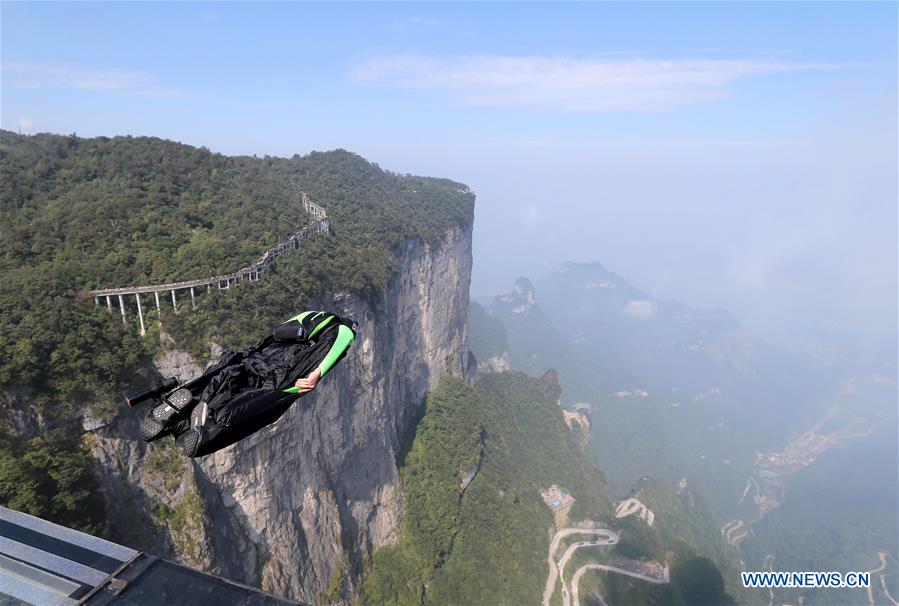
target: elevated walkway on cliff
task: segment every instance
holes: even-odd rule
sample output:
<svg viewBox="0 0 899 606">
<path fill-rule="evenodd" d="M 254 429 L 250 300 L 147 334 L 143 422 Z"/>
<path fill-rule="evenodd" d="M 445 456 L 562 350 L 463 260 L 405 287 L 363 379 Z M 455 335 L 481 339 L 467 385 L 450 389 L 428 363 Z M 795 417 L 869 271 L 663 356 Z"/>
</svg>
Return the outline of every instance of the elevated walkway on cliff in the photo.
<svg viewBox="0 0 899 606">
<path fill-rule="evenodd" d="M 134 296 L 141 335 L 146 335 L 146 329 L 141 294 L 153 294 L 158 316 L 161 323 L 162 311 L 160 295 L 170 296 L 172 303 L 172 312 L 178 313 L 177 292 L 182 291 L 189 292 L 191 307 L 196 308 L 196 289 L 206 287 L 207 292 L 214 286 L 220 290 L 229 289 L 233 284 L 258 281 L 281 254 L 301 248 L 301 242 L 318 234 L 330 234 L 330 221 L 324 208 L 310 200 L 305 192 L 301 193 L 304 208 L 312 219 L 293 232 L 289 236 L 266 251 L 252 264 L 227 274 L 171 283 L 100 289 L 88 291 L 94 298 L 96 305 L 100 306 L 103 299 L 107 308 L 111 313 L 115 306 L 119 309 L 123 323 L 127 325 L 126 297 Z"/>
<path fill-rule="evenodd" d="M 283 599 L 256 589 L 204 573 L 80 532 L 4 507 L 0 506 L 0 605 L 65 606 L 160 606 L 301 606 L 298 602 Z"/>
</svg>

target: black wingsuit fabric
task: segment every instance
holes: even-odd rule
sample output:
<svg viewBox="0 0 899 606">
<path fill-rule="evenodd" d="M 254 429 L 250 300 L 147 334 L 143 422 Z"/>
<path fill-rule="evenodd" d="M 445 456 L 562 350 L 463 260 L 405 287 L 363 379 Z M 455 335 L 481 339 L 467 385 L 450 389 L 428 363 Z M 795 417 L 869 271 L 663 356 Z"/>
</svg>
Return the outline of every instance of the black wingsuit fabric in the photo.
<svg viewBox="0 0 899 606">
<path fill-rule="evenodd" d="M 338 322 L 334 322 L 321 333 L 314 342 L 281 342 L 268 335 L 256 345 L 240 352 L 225 352 L 217 363 L 196 380 L 185 385 L 195 394 L 194 403 L 206 402 L 210 408 L 207 421 L 201 431 L 201 436 L 195 457 L 204 456 L 228 446 L 275 422 L 302 395 L 294 393 L 285 393 L 281 390 L 294 386 L 296 380 L 307 375 L 320 365 L 336 339 Z M 190 428 L 190 419 L 186 418 L 174 432 L 176 437 Z"/>
</svg>

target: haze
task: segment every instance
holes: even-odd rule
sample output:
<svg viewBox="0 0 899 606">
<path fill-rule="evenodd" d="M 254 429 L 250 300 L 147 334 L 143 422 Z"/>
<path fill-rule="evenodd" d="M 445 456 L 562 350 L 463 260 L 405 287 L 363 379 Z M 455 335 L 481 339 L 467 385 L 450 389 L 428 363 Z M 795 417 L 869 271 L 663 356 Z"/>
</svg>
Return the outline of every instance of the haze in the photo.
<svg viewBox="0 0 899 606">
<path fill-rule="evenodd" d="M 350 149 L 392 171 L 450 177 L 478 191 L 472 295 L 484 296 L 507 290 L 517 275 L 537 277 L 566 260 L 597 260 L 655 295 L 707 307 L 723 307 L 766 335 L 783 336 L 814 332 L 888 340 L 894 351 L 897 328 L 897 7 L 895 3 L 711 4 L 328 4 L 70 4 L 2 3 L 2 128 L 24 132 L 76 133 L 80 136 L 153 135 L 233 154 L 283 155 L 335 148 Z"/>
</svg>

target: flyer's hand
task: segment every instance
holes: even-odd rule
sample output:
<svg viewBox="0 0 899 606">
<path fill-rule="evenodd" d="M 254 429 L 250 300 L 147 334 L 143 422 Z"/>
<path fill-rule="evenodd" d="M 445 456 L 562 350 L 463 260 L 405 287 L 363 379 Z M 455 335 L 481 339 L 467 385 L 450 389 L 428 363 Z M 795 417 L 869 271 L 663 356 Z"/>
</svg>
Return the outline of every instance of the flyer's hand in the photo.
<svg viewBox="0 0 899 606">
<path fill-rule="evenodd" d="M 318 382 L 321 378 L 321 373 L 320 369 L 316 368 L 307 377 L 298 379 L 294 385 L 299 389 L 299 393 L 302 394 L 307 393 L 315 389 Z"/>
</svg>

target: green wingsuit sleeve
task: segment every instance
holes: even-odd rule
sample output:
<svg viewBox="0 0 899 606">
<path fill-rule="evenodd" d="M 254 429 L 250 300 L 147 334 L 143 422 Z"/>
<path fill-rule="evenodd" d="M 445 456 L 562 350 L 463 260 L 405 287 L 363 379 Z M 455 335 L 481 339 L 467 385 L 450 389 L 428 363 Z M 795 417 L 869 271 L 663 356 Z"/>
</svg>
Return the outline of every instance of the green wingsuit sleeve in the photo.
<svg viewBox="0 0 899 606">
<path fill-rule="evenodd" d="M 354 342 L 355 336 L 354 332 L 348 327 L 341 324 L 338 328 L 338 334 L 334 343 L 319 366 L 322 378 L 330 370 L 341 356 L 350 346 Z"/>
</svg>

